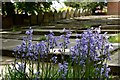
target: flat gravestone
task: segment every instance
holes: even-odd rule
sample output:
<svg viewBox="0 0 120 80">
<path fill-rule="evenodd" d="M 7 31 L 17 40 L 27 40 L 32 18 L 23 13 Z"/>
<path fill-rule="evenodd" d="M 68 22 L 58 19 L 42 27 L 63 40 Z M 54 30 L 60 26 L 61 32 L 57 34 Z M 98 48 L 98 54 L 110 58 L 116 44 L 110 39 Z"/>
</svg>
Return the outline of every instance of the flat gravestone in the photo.
<svg viewBox="0 0 120 80">
<path fill-rule="evenodd" d="M 120 25 L 104 25 L 100 27 L 103 29 L 118 29 L 116 30 L 120 29 Z"/>
<path fill-rule="evenodd" d="M 112 55 L 111 54 L 111 59 L 113 59 L 107 62 L 107 63 L 111 70 L 110 73 L 111 73 L 115 75 L 120 75 L 120 53 L 119 55 L 120 51 L 120 50 L 118 51 Z"/>
<path fill-rule="evenodd" d="M 111 66 L 119 66 L 120 68 L 120 53 L 119 55 L 120 51 L 120 50 L 118 51 L 112 55 L 110 56 L 112 60 L 108 61 L 108 65 Z"/>
</svg>

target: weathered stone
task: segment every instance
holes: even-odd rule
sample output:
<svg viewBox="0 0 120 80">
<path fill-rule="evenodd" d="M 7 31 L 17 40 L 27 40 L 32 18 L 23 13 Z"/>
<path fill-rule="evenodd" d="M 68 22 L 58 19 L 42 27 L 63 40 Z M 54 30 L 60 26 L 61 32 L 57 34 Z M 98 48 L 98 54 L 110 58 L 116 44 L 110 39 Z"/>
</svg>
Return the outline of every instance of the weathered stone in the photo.
<svg viewBox="0 0 120 80">
<path fill-rule="evenodd" d="M 44 25 L 48 25 L 49 21 L 50 21 L 49 17 L 49 13 L 47 12 L 44 13 L 44 18 L 43 19 Z"/>
<path fill-rule="evenodd" d="M 38 23 L 40 26 L 43 22 L 43 13 L 39 13 L 38 16 Z"/>
<path fill-rule="evenodd" d="M 120 57 L 119 59 L 120 55 L 119 52 L 120 54 L 120 50 L 117 51 L 117 52 L 110 56 L 112 60 L 108 61 L 107 62 L 108 66 L 111 68 L 111 72 L 112 74 L 116 74 L 120 75 Z"/>
<path fill-rule="evenodd" d="M 58 20 L 58 13 L 56 12 L 54 12 L 54 21 Z"/>
<path fill-rule="evenodd" d="M 31 15 L 31 25 L 33 25 L 37 24 L 37 15 Z"/>
<path fill-rule="evenodd" d="M 81 16 L 80 9 L 78 11 L 78 17 L 80 17 Z"/>
<path fill-rule="evenodd" d="M 9 28 L 10 29 L 12 27 L 13 23 L 12 17 L 5 16 L 7 17 L 2 17 L 2 28 L 4 29 L 8 29 Z"/>
<path fill-rule="evenodd" d="M 70 9 L 70 18 L 73 18 L 74 16 L 74 10 L 72 9 Z"/>
<path fill-rule="evenodd" d="M 15 17 L 15 24 L 18 25 L 22 25 L 23 23 L 22 15 L 18 14 L 16 14 Z"/>
<path fill-rule="evenodd" d="M 120 29 L 120 25 L 105 25 L 100 28 L 105 29 L 113 30 L 114 29 L 119 30 Z"/>
<path fill-rule="evenodd" d="M 66 10 L 62 11 L 62 19 L 65 19 L 66 17 L 66 11 L 64 11 Z"/>
<path fill-rule="evenodd" d="M 25 18 L 23 20 L 23 24 L 29 26 L 27 25 L 31 25 L 30 24 L 31 19 L 30 21 L 31 16 L 24 16 Z"/>
<path fill-rule="evenodd" d="M 51 23 L 54 19 L 54 14 L 53 16 L 54 13 L 53 12 L 49 12 L 49 18 Z"/>
<path fill-rule="evenodd" d="M 58 20 L 62 19 L 62 12 L 60 12 L 62 11 L 58 12 Z"/>
<path fill-rule="evenodd" d="M 69 19 L 70 17 L 69 9 L 68 9 L 66 14 L 66 18 Z"/>
<path fill-rule="evenodd" d="M 79 10 L 77 9 L 75 9 L 74 15 L 75 17 L 79 17 Z"/>
</svg>

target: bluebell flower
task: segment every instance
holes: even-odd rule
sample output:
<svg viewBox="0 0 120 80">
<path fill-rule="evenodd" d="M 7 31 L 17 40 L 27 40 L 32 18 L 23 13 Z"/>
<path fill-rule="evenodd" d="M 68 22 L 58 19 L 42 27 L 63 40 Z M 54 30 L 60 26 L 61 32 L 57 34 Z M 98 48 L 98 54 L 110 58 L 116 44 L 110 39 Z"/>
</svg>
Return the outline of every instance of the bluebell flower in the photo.
<svg viewBox="0 0 120 80">
<path fill-rule="evenodd" d="M 85 69 L 87 62 L 88 57 L 89 59 L 89 63 L 96 63 L 92 65 L 90 65 L 95 67 L 95 70 L 96 74 L 100 74 L 102 76 L 108 77 L 108 74 L 110 70 L 106 64 L 101 64 L 101 66 L 102 67 L 98 67 L 100 64 L 99 62 L 112 59 L 110 57 L 110 49 L 112 49 L 112 45 L 109 43 L 107 35 L 106 34 L 108 33 L 100 34 L 101 31 L 100 28 L 92 29 L 93 28 L 89 29 L 88 29 L 81 34 L 77 34 L 76 37 L 76 44 L 73 46 L 71 46 L 70 51 L 72 62 L 73 63 L 77 64 L 81 66 L 83 70 L 81 70 L 81 74 L 85 74 L 84 73 L 86 69 Z M 57 51 L 61 53 L 61 54 L 65 53 L 65 49 L 67 49 L 70 43 L 70 39 L 69 39 L 71 35 L 71 31 L 69 30 L 63 29 L 64 34 L 58 37 L 56 37 L 54 33 L 51 31 L 50 30 L 50 34 L 46 35 L 47 40 L 35 43 L 34 45 L 32 42 L 32 36 L 33 30 L 30 28 L 27 32 L 26 30 L 27 37 L 23 37 L 23 40 L 20 46 L 19 44 L 14 50 L 14 54 L 18 59 L 21 58 L 31 60 L 35 60 L 37 61 L 40 57 L 42 61 L 44 57 L 45 59 L 49 52 L 50 54 L 50 50 L 51 48 L 54 52 L 57 50 L 53 50 L 55 47 L 59 47 L 60 49 Z M 61 75 L 62 78 L 65 78 L 67 74 L 68 70 L 68 64 L 67 62 L 63 60 L 61 64 L 60 62 L 58 65 L 59 69 L 58 71 Z M 50 59 L 55 63 L 57 63 L 57 58 L 58 57 L 54 56 Z M 19 68 L 21 70 L 25 67 L 21 65 Z M 65 55 L 62 55 L 62 59 L 64 59 L 63 56 Z"/>
<path fill-rule="evenodd" d="M 110 67 L 109 69 L 107 64 L 104 64 L 103 69 L 104 67 L 104 76 L 108 78 L 109 77 L 108 74 L 110 71 Z"/>
<path fill-rule="evenodd" d="M 23 72 L 24 71 L 25 65 L 24 63 L 16 63 L 16 67 L 17 67 L 18 71 Z M 18 66 L 18 67 L 17 66 Z"/>
<path fill-rule="evenodd" d="M 60 63 L 58 64 L 59 68 L 58 72 L 61 74 L 62 78 L 65 78 L 66 75 L 68 70 L 68 64 L 65 60 L 63 63 Z"/>
<path fill-rule="evenodd" d="M 33 31 L 34 30 L 30 27 L 28 31 L 26 31 L 27 36 L 28 35 L 32 35 Z"/>
<path fill-rule="evenodd" d="M 50 34 L 46 35 L 47 41 L 47 42 L 49 45 L 49 49 L 52 49 L 56 47 L 57 46 L 58 46 L 57 40 L 58 42 L 59 38 L 60 37 L 55 37 L 53 32 L 51 31 L 50 30 Z"/>
<path fill-rule="evenodd" d="M 66 30 L 65 27 L 63 30 L 64 34 L 60 35 L 59 40 L 63 41 L 58 43 L 58 47 L 64 49 L 62 48 L 67 49 L 69 44 L 70 44 L 70 39 L 69 39 L 71 35 L 71 31 L 70 30 Z"/>
<path fill-rule="evenodd" d="M 57 63 L 57 56 L 53 56 L 51 60 L 54 62 L 52 63 Z"/>
</svg>

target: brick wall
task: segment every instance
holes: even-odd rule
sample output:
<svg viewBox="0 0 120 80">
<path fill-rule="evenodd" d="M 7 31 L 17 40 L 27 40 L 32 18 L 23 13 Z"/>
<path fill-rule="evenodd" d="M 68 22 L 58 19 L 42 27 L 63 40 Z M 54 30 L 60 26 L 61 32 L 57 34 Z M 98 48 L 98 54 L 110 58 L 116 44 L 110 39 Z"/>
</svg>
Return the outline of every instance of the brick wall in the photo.
<svg viewBox="0 0 120 80">
<path fill-rule="evenodd" d="M 108 13 L 106 14 L 111 15 L 120 15 L 120 2 L 108 2 Z"/>
</svg>

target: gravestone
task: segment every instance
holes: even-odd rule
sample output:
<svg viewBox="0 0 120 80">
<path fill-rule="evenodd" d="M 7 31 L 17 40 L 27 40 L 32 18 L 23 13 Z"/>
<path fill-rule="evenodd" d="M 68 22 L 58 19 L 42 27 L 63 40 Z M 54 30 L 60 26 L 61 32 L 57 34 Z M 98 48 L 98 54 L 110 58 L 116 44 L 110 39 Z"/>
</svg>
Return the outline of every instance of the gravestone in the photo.
<svg viewBox="0 0 120 80">
<path fill-rule="evenodd" d="M 70 17 L 69 9 L 67 9 L 66 18 L 69 19 Z"/>
<path fill-rule="evenodd" d="M 30 21 L 31 17 L 32 16 L 22 15 L 24 17 L 23 22 L 23 24 L 28 26 L 29 25 L 30 25 L 31 21 L 30 23 L 31 19 Z"/>
<path fill-rule="evenodd" d="M 78 15 L 79 18 L 81 16 L 81 12 L 79 8 Z"/>
<path fill-rule="evenodd" d="M 83 14 L 83 9 L 81 7 L 80 12 L 80 16 L 84 15 Z"/>
<path fill-rule="evenodd" d="M 33 25 L 37 24 L 37 15 L 31 15 L 31 24 Z"/>
<path fill-rule="evenodd" d="M 58 20 L 58 14 L 55 10 L 54 15 L 54 21 Z"/>
<path fill-rule="evenodd" d="M 56 12 L 54 12 L 54 19 L 53 19 L 55 22 L 56 18 Z"/>
<path fill-rule="evenodd" d="M 62 19 L 62 12 L 58 12 L 57 17 L 58 15 L 58 20 Z"/>
<path fill-rule="evenodd" d="M 49 16 L 50 22 L 52 22 L 54 17 L 53 13 L 54 14 L 51 10 L 51 12 L 49 12 Z"/>
<path fill-rule="evenodd" d="M 15 17 L 15 24 L 18 25 L 22 25 L 23 21 L 22 15 L 18 14 L 16 14 Z"/>
<path fill-rule="evenodd" d="M 66 10 L 62 11 L 62 19 L 65 19 L 66 17 L 66 11 L 64 11 Z"/>
<path fill-rule="evenodd" d="M 39 13 L 38 16 L 38 24 L 41 25 L 42 25 L 43 21 L 43 13 Z"/>
<path fill-rule="evenodd" d="M 49 21 L 49 14 L 50 13 L 46 12 L 45 11 L 43 21 L 44 25 L 48 25 Z"/>
<path fill-rule="evenodd" d="M 2 28 L 5 29 L 10 29 L 11 28 L 13 24 L 13 20 L 12 17 L 6 16 L 4 17 L 2 17 Z"/>
<path fill-rule="evenodd" d="M 75 9 L 74 13 L 74 17 L 78 17 L 78 9 Z"/>
<path fill-rule="evenodd" d="M 70 11 L 70 17 L 73 18 L 74 16 L 74 10 L 72 8 Z"/>
</svg>

